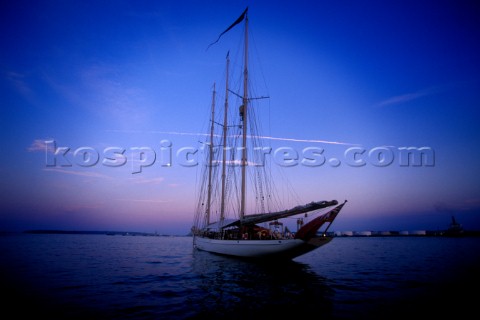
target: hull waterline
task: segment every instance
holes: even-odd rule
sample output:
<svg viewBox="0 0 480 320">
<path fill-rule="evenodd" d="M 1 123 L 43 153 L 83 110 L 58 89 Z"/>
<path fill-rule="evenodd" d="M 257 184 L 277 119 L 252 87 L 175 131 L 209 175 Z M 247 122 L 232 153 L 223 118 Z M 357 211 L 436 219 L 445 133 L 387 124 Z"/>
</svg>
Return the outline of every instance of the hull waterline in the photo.
<svg viewBox="0 0 480 320">
<path fill-rule="evenodd" d="M 194 243 L 196 249 L 218 254 L 246 258 L 281 258 L 292 259 L 316 249 L 330 242 L 334 238 L 326 236 L 315 237 L 307 241 L 300 239 L 259 240 L 223 240 L 200 237 L 195 237 Z"/>
</svg>

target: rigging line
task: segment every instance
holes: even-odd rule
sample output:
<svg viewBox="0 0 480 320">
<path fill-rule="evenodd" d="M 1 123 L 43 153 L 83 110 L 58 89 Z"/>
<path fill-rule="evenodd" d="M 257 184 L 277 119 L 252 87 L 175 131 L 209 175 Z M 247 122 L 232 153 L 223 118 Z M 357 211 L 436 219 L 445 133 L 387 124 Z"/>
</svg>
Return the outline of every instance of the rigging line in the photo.
<svg viewBox="0 0 480 320">
<path fill-rule="evenodd" d="M 264 99 L 268 99 L 271 97 L 267 96 L 261 96 L 259 97 L 251 97 L 246 99 L 249 101 Z M 228 91 L 238 97 L 244 99 L 242 98 L 244 97 L 239 94 L 235 92 L 230 89 L 228 89 Z"/>
<path fill-rule="evenodd" d="M 259 54 L 255 38 L 254 33 L 251 26 L 249 26 L 250 30 L 251 37 L 252 41 L 252 45 L 255 52 L 254 58 L 255 57 L 257 61 L 258 59 L 258 68 L 253 68 L 253 70 L 260 70 L 261 77 L 263 81 L 263 83 L 268 94 L 269 91 L 264 72 L 263 71 L 261 59 L 262 55 Z M 253 60 L 252 63 L 255 63 L 255 60 L 251 59 Z"/>
</svg>

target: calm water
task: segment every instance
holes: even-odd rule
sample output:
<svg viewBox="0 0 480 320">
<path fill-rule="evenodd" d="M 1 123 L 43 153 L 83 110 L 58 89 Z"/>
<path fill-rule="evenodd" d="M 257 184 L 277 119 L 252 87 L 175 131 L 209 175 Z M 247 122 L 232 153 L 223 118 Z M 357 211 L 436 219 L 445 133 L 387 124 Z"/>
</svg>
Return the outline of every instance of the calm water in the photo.
<svg viewBox="0 0 480 320">
<path fill-rule="evenodd" d="M 18 315 L 32 313 L 52 318 L 145 319 L 228 319 L 287 318 L 286 313 L 293 312 L 300 316 L 329 319 L 383 318 L 402 315 L 415 318 L 419 313 L 435 315 L 463 315 L 476 310 L 480 272 L 480 238 L 400 237 L 336 238 L 328 245 L 290 262 L 278 263 L 254 263 L 193 250 L 191 237 L 159 237 L 88 235 L 53 235 L 19 234 L 0 236 L 1 279 L 2 291 L 2 312 L 11 311 Z"/>
</svg>

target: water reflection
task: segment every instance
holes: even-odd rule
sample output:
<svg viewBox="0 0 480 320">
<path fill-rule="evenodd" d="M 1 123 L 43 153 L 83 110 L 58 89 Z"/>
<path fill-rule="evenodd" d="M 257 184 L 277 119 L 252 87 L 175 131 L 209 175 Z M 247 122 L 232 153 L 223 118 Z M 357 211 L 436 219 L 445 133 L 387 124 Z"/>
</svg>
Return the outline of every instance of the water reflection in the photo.
<svg viewBox="0 0 480 320">
<path fill-rule="evenodd" d="M 272 262 L 260 261 L 250 261 L 212 254 L 207 252 L 193 250 L 192 271 L 198 278 L 198 285 L 196 294 L 189 301 L 194 310 L 191 318 L 222 318 L 269 317 L 276 316 L 284 318 L 287 312 L 295 312 L 296 317 L 303 315 L 321 314 L 328 317 L 332 312 L 333 308 L 332 299 L 334 292 L 326 283 L 326 279 L 313 272 L 308 265 L 293 261 Z"/>
</svg>

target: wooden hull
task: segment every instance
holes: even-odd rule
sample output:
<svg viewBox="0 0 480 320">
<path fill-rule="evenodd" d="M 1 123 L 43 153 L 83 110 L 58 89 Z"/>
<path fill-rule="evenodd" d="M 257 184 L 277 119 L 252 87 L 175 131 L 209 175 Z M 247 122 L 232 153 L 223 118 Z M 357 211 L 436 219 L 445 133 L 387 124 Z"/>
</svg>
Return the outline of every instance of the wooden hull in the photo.
<svg viewBox="0 0 480 320">
<path fill-rule="evenodd" d="M 332 237 L 316 237 L 306 241 L 299 239 L 260 240 L 223 240 L 207 238 L 196 236 L 194 239 L 194 245 L 197 249 L 218 254 L 247 258 L 273 258 L 292 259 L 316 249 L 332 240 Z"/>
</svg>

